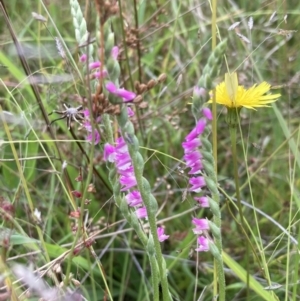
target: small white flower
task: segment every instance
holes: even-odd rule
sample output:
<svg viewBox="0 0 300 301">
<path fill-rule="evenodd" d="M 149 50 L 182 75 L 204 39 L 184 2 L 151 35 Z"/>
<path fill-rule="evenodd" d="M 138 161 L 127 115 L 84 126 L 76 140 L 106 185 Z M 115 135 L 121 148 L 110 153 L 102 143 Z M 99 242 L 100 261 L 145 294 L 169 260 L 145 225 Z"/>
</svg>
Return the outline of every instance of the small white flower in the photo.
<svg viewBox="0 0 300 301">
<path fill-rule="evenodd" d="M 250 44 L 251 43 L 250 40 L 243 35 L 238 33 L 236 33 L 239 38 L 246 43 Z"/>
<path fill-rule="evenodd" d="M 32 12 L 32 17 L 38 21 L 44 22 L 43 23 L 47 21 L 47 19 L 41 15 L 34 12 Z"/>
<path fill-rule="evenodd" d="M 278 12 L 274 11 L 271 16 L 269 20 L 270 23 L 273 19 L 274 19 L 277 14 L 277 13 Z"/>
<path fill-rule="evenodd" d="M 176 90 L 177 90 L 182 81 L 183 76 L 184 75 L 180 74 L 177 79 L 176 84 L 177 88 L 176 86 Z"/>
<path fill-rule="evenodd" d="M 68 165 L 66 161 L 64 159 L 62 166 L 62 170 L 64 170 L 67 166 Z"/>
<path fill-rule="evenodd" d="M 63 47 L 59 38 L 57 37 L 55 37 L 56 44 L 56 48 L 57 48 L 59 54 L 63 59 L 66 58 L 66 55 Z"/>
<path fill-rule="evenodd" d="M 240 22 L 236 22 L 232 24 L 228 29 L 228 31 L 230 31 L 236 28 L 237 27 L 239 27 L 237 26 L 241 23 Z"/>
<path fill-rule="evenodd" d="M 34 215 L 37 221 L 39 222 L 43 221 L 41 219 L 41 212 L 36 208 L 35 207 L 34 214 Z"/>
<path fill-rule="evenodd" d="M 160 92 L 158 97 L 160 98 L 167 90 L 168 87 L 166 86 L 160 91 L 162 92 Z"/>
<path fill-rule="evenodd" d="M 248 22 L 248 26 L 251 31 L 253 27 L 253 19 L 254 18 L 250 17 Z"/>
</svg>

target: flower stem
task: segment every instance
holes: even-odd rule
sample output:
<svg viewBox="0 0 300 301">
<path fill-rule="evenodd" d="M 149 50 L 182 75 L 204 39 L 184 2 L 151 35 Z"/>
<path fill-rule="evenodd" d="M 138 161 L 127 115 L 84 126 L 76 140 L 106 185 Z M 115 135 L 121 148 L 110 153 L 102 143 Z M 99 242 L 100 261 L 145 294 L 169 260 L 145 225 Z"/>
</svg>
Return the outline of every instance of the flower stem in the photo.
<svg viewBox="0 0 300 301">
<path fill-rule="evenodd" d="M 246 225 L 242 208 L 242 205 L 240 195 L 239 179 L 238 172 L 237 152 L 236 145 L 236 140 L 237 126 L 239 118 L 239 111 L 235 109 L 230 109 L 232 110 L 228 110 L 227 123 L 228 121 L 230 134 L 232 150 L 232 155 L 234 175 L 236 194 L 237 203 L 241 221 L 240 225 L 243 233 L 248 239 L 248 236 L 246 232 Z M 249 298 L 249 280 L 250 282 L 249 275 L 249 242 L 247 238 L 245 242 L 246 255 L 245 259 L 247 267 L 246 269 L 247 271 L 247 295 Z"/>
<path fill-rule="evenodd" d="M 235 184 L 236 194 L 237 201 L 239 213 L 240 213 L 241 220 L 241 224 L 244 228 L 244 218 L 243 214 L 241 201 L 240 196 L 239 184 L 238 169 L 237 159 L 236 140 L 236 127 L 230 126 L 229 130 L 230 132 L 231 143 L 232 149 L 232 153 L 233 167 Z"/>
<path fill-rule="evenodd" d="M 219 294 L 219 301 L 225 301 L 225 291 L 226 285 L 225 281 L 224 268 L 222 254 L 222 246 L 221 223 L 220 198 L 218 189 L 217 174 L 215 168 L 215 162 L 213 158 L 211 159 L 212 146 L 210 142 L 207 138 L 208 134 L 201 138 L 203 150 L 202 152 L 203 156 L 203 164 L 206 175 L 205 179 L 207 187 L 211 194 L 210 209 L 213 215 L 214 232 L 211 227 L 212 234 L 214 238 L 214 243 L 210 247 L 211 252 L 213 255 L 215 260 L 214 263 L 215 282 L 214 287 L 214 295 Z"/>
<path fill-rule="evenodd" d="M 224 268 L 222 256 L 222 236 L 219 237 L 215 236 L 214 239 L 216 245 L 220 253 L 220 257 L 215 257 L 216 269 L 218 278 L 219 286 L 219 301 L 225 301 L 225 291 L 226 285 L 225 281 Z M 218 215 L 214 215 L 214 222 L 216 226 L 220 229 L 221 229 L 221 215 L 220 210 Z M 219 194 L 212 194 L 212 199 L 218 203 L 219 205 L 220 199 Z"/>
<path fill-rule="evenodd" d="M 160 278 L 161 282 L 162 289 L 163 301 L 168 301 L 170 300 L 168 284 L 167 276 L 167 272 L 164 260 L 162 254 L 160 242 L 159 242 L 157 233 L 156 218 L 155 214 L 152 209 L 153 205 L 150 203 L 154 201 L 153 195 L 145 191 L 145 187 L 144 183 L 146 179 L 137 171 L 135 167 L 138 163 L 135 157 L 137 156 L 132 156 L 132 162 L 135 170 L 135 174 L 137 182 L 137 185 L 144 203 L 147 209 L 149 226 L 150 226 L 150 230 L 153 237 L 154 243 L 155 252 L 159 269 Z M 158 273 L 153 273 L 156 271 L 152 270 L 152 278 L 153 277 L 158 277 Z M 153 198 L 151 201 L 151 196 Z"/>
</svg>

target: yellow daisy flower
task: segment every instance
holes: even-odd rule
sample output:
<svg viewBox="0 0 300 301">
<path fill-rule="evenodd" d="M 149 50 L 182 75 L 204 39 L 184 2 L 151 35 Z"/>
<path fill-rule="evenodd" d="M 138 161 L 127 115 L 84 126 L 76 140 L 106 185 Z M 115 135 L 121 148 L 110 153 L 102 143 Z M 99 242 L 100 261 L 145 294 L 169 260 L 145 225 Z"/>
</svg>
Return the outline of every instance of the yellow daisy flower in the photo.
<svg viewBox="0 0 300 301">
<path fill-rule="evenodd" d="M 235 72 L 231 74 L 225 73 L 225 81 L 221 83 L 217 86 L 215 90 L 216 96 L 216 103 L 226 106 L 228 108 L 240 108 L 244 107 L 250 109 L 254 109 L 258 107 L 268 107 L 268 104 L 276 101 L 281 95 L 279 94 L 269 94 L 265 95 L 270 89 L 271 85 L 266 82 L 262 82 L 262 83 L 258 85 L 253 85 L 250 89 L 246 89 L 242 86 L 238 85 L 237 75 Z M 212 103 L 212 99 L 210 99 L 208 103 Z"/>
</svg>

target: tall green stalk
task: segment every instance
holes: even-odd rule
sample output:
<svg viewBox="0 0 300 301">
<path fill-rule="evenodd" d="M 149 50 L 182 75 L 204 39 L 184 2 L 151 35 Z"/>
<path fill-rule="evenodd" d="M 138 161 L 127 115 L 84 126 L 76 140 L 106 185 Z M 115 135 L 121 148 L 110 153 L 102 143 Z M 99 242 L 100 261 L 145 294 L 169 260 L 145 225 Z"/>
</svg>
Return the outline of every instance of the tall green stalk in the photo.
<svg viewBox="0 0 300 301">
<path fill-rule="evenodd" d="M 215 259 L 215 273 L 216 275 L 214 285 L 214 294 L 219 296 L 219 301 L 225 301 L 225 288 L 226 288 L 223 262 L 222 255 L 221 217 L 220 206 L 219 207 L 220 199 L 218 190 L 218 186 L 216 168 L 217 162 L 215 158 L 217 153 L 213 151 L 213 147 L 208 139 L 203 135 L 201 138 L 203 151 L 201 150 L 203 157 L 203 164 L 206 175 L 205 180 L 207 186 L 211 193 L 212 197 L 210 200 L 210 208 L 213 214 L 213 223 L 209 224 L 213 235 L 215 244 L 210 244 L 210 250 Z M 197 87 L 194 91 L 192 108 L 192 112 L 196 122 L 203 116 L 202 114 L 203 104 L 209 100 L 208 91 L 213 88 L 213 78 L 217 76 L 219 72 L 219 66 L 225 52 L 226 46 L 226 39 L 217 45 L 212 52 L 203 71 L 203 73 L 198 82 Z M 214 135 L 216 138 L 216 104 L 214 104 L 215 108 L 214 107 L 213 127 Z M 216 142 L 214 142 L 214 147 L 216 151 Z"/>
<path fill-rule="evenodd" d="M 210 222 L 210 229 L 214 238 L 214 243 L 209 243 L 210 250 L 214 257 L 215 261 L 215 268 L 216 276 L 217 290 L 216 292 L 214 288 L 214 294 L 219 296 L 219 301 L 225 301 L 225 291 L 226 287 L 224 270 L 222 254 L 222 246 L 221 223 L 220 198 L 219 192 L 216 173 L 214 167 L 215 166 L 214 159 L 212 153 L 212 146 L 210 142 L 207 137 L 202 137 L 201 140 L 202 144 L 203 166 L 206 174 L 205 179 L 206 184 L 211 194 L 211 198 L 209 200 L 210 209 L 213 215 L 213 222 Z"/>
<path fill-rule="evenodd" d="M 243 212 L 240 195 L 239 179 L 238 172 L 238 157 L 236 145 L 237 143 L 237 126 L 239 122 L 239 115 L 240 109 L 232 108 L 234 109 L 229 109 L 226 118 L 226 122 L 228 123 L 229 127 L 231 143 L 232 154 L 233 168 L 236 194 L 237 204 L 240 216 L 241 223 L 240 224 L 243 234 L 245 234 L 247 238 L 245 241 L 246 256 L 245 258 L 246 262 L 247 278 L 247 297 L 249 297 L 249 287 L 250 283 L 249 272 L 249 247 L 248 236 L 246 230 L 246 225 Z"/>
<path fill-rule="evenodd" d="M 212 110 L 213 115 L 212 126 L 212 132 L 213 148 L 214 166 L 214 170 L 217 177 L 218 170 L 218 168 L 217 161 L 218 163 L 217 154 L 217 145 L 218 147 L 217 140 L 217 108 L 215 96 L 215 93 L 213 93 Z M 212 36 L 212 51 L 216 48 L 217 42 L 217 0 L 212 0 L 211 4 L 212 16 L 211 28 Z M 214 276 L 215 274 L 214 280 L 215 278 L 214 285 L 214 295 L 218 294 L 217 293 L 218 287 L 218 281 L 216 281 L 216 276 L 218 273 L 218 268 L 220 265 L 216 262 L 216 258 L 214 261 Z M 214 216 L 214 222 L 219 225 L 220 229 L 221 227 L 221 216 Z M 220 241 L 217 245 L 219 250 L 222 251 L 222 244 Z M 224 286 L 225 284 L 225 278 L 224 280 Z"/>
</svg>

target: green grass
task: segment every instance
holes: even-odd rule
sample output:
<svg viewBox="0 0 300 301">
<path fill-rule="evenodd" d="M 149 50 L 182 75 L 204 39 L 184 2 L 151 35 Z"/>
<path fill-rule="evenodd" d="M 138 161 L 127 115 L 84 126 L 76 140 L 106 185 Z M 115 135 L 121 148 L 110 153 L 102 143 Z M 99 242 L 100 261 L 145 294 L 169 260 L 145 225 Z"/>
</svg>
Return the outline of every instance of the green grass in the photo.
<svg viewBox="0 0 300 301">
<path fill-rule="evenodd" d="M 13 291 L 8 300 L 37 300 L 41 293 L 33 290 L 31 295 L 22 295 L 32 283 L 16 282 L 15 264 L 22 264 L 30 275 L 34 272 L 38 273 L 48 287 L 58 287 L 64 282 L 60 293 L 71 291 L 81 295 L 87 300 L 109 300 L 109 294 L 115 300 L 152 300 L 151 273 L 148 256 L 142 244 L 114 201 L 107 167 L 103 159 L 103 147 L 107 137 L 101 124 L 101 142 L 93 148 L 85 139 L 86 133 L 74 121 L 70 132 L 64 119 L 54 123 L 50 133 L 41 106 L 49 114 L 53 109 L 62 110 L 64 101 L 76 108 L 95 86 L 88 88 L 82 72 L 83 66 L 78 60 L 81 51 L 77 46 L 70 7 L 68 1 L 50 1 L 47 5 L 39 1 L 11 1 L 6 2 L 6 9 L 18 41 L 29 49 L 24 57 L 33 76 L 61 76 L 59 82 L 48 84 L 37 83 L 36 88 L 42 104 L 38 105 L 38 98 L 31 88 L 4 18 L 0 18 L 0 109 L 18 116 L 20 123 L 0 122 L 0 259 L 0 287 L 6 286 Z M 298 30 L 300 18 L 298 1 L 280 1 L 264 3 L 260 1 L 217 1 L 217 25 L 220 39 L 228 38 L 226 54 L 220 65 L 220 75 L 213 79 L 214 86 L 223 81 L 225 72 L 237 71 L 240 83 L 248 87 L 263 80 L 282 88 L 271 91 L 283 95 L 269 108 L 263 108 L 256 111 L 242 110 L 237 140 L 237 157 L 241 200 L 249 237 L 254 249 L 246 256 L 244 233 L 240 229 L 240 217 L 235 200 L 235 188 L 230 136 L 225 119 L 226 111 L 219 106 L 217 123 L 218 177 L 221 194 L 223 255 L 226 281 L 226 300 L 298 300 L 300 292 L 298 283 L 299 265 L 299 226 L 300 190 L 299 121 L 299 32 L 292 32 L 290 36 L 277 34 L 279 29 Z M 180 143 L 194 126 L 194 119 L 191 112 L 192 90 L 199 80 L 212 49 L 211 11 L 209 2 L 177 1 L 158 1 L 140 1 L 134 10 L 135 1 L 121 1 L 122 16 L 117 14 L 112 23 L 116 44 L 122 49 L 120 62 L 122 86 L 134 91 L 134 82 L 146 83 L 164 73 L 168 76 L 165 82 L 156 86 L 144 95 L 145 106 L 136 108 L 137 112 L 133 121 L 145 163 L 144 176 L 149 181 L 159 206 L 158 223 L 163 224 L 170 239 L 160 244 L 167 263 L 169 288 L 174 300 L 213 300 L 215 278 L 213 256 L 209 253 L 195 253 L 196 238 L 192 231 L 191 216 L 212 217 L 210 211 L 198 208 L 190 193 L 185 196 L 188 185 L 188 175 L 182 163 L 183 150 Z M 98 37 L 97 11 L 92 0 L 85 8 L 85 1 L 80 1 L 92 37 Z M 63 60 L 57 53 L 54 37 L 60 37 L 66 46 L 68 60 Z M 77 229 L 79 221 L 69 216 L 81 207 L 85 209 L 83 219 L 84 235 Z M 241 20 L 238 32 L 251 40 L 251 44 L 244 43 L 233 31 L 228 31 L 229 25 Z M 84 191 L 90 205 L 84 205 L 85 200 L 73 197 L 72 190 Z M 31 17 L 33 11 L 47 18 L 46 26 Z M 251 34 L 246 23 L 251 15 L 255 21 Z M 93 173 L 82 149 L 86 152 L 97 173 Z M 137 19 L 140 30 L 138 37 L 130 29 L 135 29 Z M 276 9 L 278 15 L 271 22 L 267 21 Z M 34 214 L 35 208 L 41 212 L 41 221 Z M 89 238 L 93 240 L 92 247 L 84 247 Z M 75 180 L 81 172 L 83 182 Z M 72 75 L 70 81 L 65 80 L 67 74 Z M 91 192 L 86 188 L 90 185 L 95 189 Z M 115 127 L 117 133 L 115 117 L 111 117 Z M 61 168 L 65 160 L 68 167 Z M 247 289 L 247 272 L 250 278 Z M 13 211 L 7 209 L 12 203 Z M 139 37 L 139 51 L 136 41 Z"/>
</svg>

